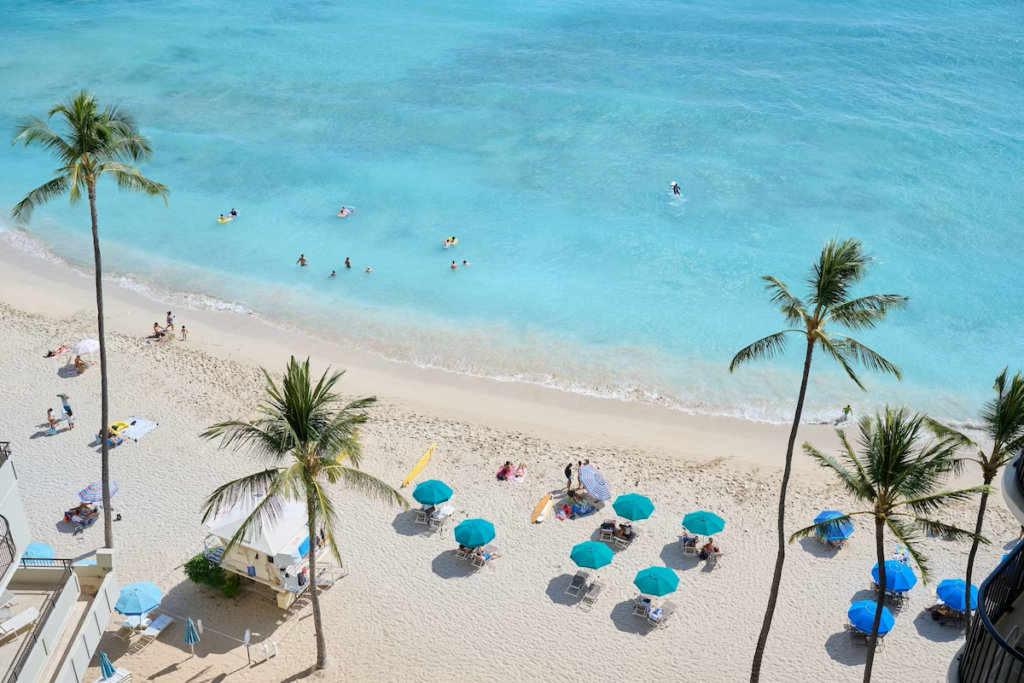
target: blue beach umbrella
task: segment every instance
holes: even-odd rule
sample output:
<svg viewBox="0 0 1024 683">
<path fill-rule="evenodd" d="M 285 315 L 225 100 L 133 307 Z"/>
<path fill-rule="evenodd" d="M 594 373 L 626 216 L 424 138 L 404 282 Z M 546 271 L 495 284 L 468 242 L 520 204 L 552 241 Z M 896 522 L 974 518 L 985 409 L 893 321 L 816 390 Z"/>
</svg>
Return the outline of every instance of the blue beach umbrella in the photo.
<svg viewBox="0 0 1024 683">
<path fill-rule="evenodd" d="M 27 545 L 22 558 L 26 559 L 30 558 L 35 559 L 52 559 L 55 557 L 54 550 L 51 546 L 42 543 L 34 542 Z"/>
<path fill-rule="evenodd" d="M 495 538 L 495 532 L 493 524 L 483 519 L 467 519 L 457 525 L 454 531 L 454 535 L 457 542 L 463 546 L 473 548 L 483 546 Z"/>
<path fill-rule="evenodd" d="M 704 511 L 697 511 L 686 515 L 682 521 L 682 526 L 695 534 L 709 536 L 723 531 L 725 524 L 724 520 L 715 514 Z"/>
<path fill-rule="evenodd" d="M 102 502 L 102 482 L 97 481 L 92 483 L 79 492 L 78 496 L 82 502 L 93 503 Z M 110 481 L 110 495 L 112 496 L 120 489 L 116 481 Z"/>
<path fill-rule="evenodd" d="M 876 602 L 868 600 L 864 600 L 853 603 L 848 610 L 848 617 L 852 625 L 858 630 L 864 633 L 870 633 L 872 628 L 876 612 Z M 881 635 L 888 633 L 894 625 L 894 617 L 888 609 L 884 607 L 879 627 L 878 634 Z"/>
<path fill-rule="evenodd" d="M 192 619 L 188 617 L 185 629 L 184 638 L 184 642 L 190 645 L 193 656 L 194 654 L 194 644 L 201 641 Z"/>
<path fill-rule="evenodd" d="M 157 607 L 161 602 L 163 595 L 162 591 L 154 584 L 147 582 L 138 582 L 128 584 L 121 589 L 119 597 L 114 608 L 120 613 L 126 615 L 142 615 Z"/>
<path fill-rule="evenodd" d="M 854 529 L 852 524 L 848 518 L 835 524 L 834 527 L 827 527 L 820 532 L 825 539 L 832 541 L 845 540 L 853 533 Z M 823 511 L 814 518 L 814 524 L 819 524 L 834 519 L 845 516 L 842 512 L 831 510 L 827 511 Z"/>
<path fill-rule="evenodd" d="M 100 652 L 99 655 L 101 674 L 104 680 L 116 674 L 115 668 L 110 661 L 108 657 L 104 652 Z"/>
<path fill-rule="evenodd" d="M 936 591 L 937 595 L 945 604 L 954 609 L 962 612 L 965 611 L 965 594 L 966 582 L 959 579 L 945 579 L 937 586 Z M 975 608 L 977 604 L 978 589 L 972 585 L 971 588 L 971 609 Z"/>
<path fill-rule="evenodd" d="M 662 596 L 675 591 L 678 586 L 679 580 L 675 572 L 666 567 L 650 567 L 639 572 L 634 579 L 634 584 L 643 593 L 658 596 Z"/>
<path fill-rule="evenodd" d="M 912 569 L 908 566 L 894 560 L 885 561 L 886 581 L 885 589 L 891 591 L 903 592 L 912 588 L 917 583 L 917 578 Z M 871 572 L 874 580 L 877 584 L 879 578 L 878 565 L 876 562 Z"/>
<path fill-rule="evenodd" d="M 574 546 L 570 554 L 570 558 L 580 567 L 595 569 L 603 567 L 611 563 L 614 554 L 610 548 L 604 544 L 591 541 L 587 541 Z"/>
<path fill-rule="evenodd" d="M 633 521 L 648 519 L 655 509 L 651 499 L 636 493 L 619 496 L 614 502 L 613 507 L 616 513 L 620 516 Z"/>
<path fill-rule="evenodd" d="M 590 465 L 582 465 L 579 470 L 579 478 L 583 486 L 587 491 L 591 495 L 599 500 L 605 501 L 611 499 L 611 492 L 603 476 L 596 468 Z"/>
<path fill-rule="evenodd" d="M 449 500 L 453 493 L 452 489 L 444 483 L 438 480 L 428 480 L 417 485 L 413 493 L 413 498 L 418 502 L 425 505 L 436 505 Z"/>
</svg>

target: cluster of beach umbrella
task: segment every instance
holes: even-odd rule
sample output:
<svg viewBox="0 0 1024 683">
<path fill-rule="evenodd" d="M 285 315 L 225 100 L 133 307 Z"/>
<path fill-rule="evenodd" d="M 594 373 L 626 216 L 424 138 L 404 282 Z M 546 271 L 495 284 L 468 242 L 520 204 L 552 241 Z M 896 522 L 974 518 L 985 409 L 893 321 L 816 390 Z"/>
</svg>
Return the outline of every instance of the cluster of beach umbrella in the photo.
<svg viewBox="0 0 1024 683">
<path fill-rule="evenodd" d="M 495 539 L 495 530 L 492 523 L 483 519 L 475 518 L 464 520 L 456 526 L 454 532 L 455 540 L 461 545 L 468 548 L 475 548 L 483 546 Z M 424 505 L 436 506 L 448 501 L 453 494 L 453 490 L 446 484 L 439 480 L 427 480 L 417 485 L 413 492 L 413 498 L 418 502 Z"/>
</svg>

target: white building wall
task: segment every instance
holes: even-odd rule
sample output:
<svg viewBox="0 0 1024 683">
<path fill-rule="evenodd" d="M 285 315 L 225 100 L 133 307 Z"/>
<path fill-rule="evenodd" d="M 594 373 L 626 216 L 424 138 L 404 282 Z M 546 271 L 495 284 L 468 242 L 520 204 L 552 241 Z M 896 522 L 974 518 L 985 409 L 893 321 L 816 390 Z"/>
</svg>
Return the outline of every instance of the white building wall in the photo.
<svg viewBox="0 0 1024 683">
<path fill-rule="evenodd" d="M 9 459 L 0 466 L 0 514 L 6 519 L 15 547 L 15 561 L 0 577 L 0 592 L 7 587 L 16 569 L 17 561 L 31 539 L 31 533 L 17 482 L 17 475 L 13 459 Z"/>
<path fill-rule="evenodd" d="M 54 683 L 82 683 L 85 679 L 85 673 L 97 649 L 118 597 L 120 589 L 116 574 L 112 570 L 104 579 L 89 611 L 61 668 L 54 679 Z"/>
</svg>

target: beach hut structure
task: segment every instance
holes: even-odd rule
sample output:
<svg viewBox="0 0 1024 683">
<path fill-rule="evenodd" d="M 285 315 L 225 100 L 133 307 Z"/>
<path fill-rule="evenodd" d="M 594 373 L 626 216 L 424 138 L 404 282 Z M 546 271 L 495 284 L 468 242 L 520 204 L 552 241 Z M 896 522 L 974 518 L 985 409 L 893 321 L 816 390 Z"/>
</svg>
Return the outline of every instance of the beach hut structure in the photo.
<svg viewBox="0 0 1024 683">
<path fill-rule="evenodd" d="M 267 521 L 248 531 L 227 554 L 223 551 L 262 498 L 262 494 L 254 494 L 241 500 L 206 523 L 207 535 L 204 552 L 207 558 L 225 570 L 242 576 L 242 586 L 248 590 L 276 593 L 277 604 L 282 609 L 288 609 L 309 585 L 308 566 L 310 552 L 316 552 L 318 581 L 322 585 L 331 585 L 341 574 L 341 569 L 328 561 L 329 555 L 325 538 L 317 544 L 316 533 L 307 527 L 307 512 L 304 504 L 281 499 L 277 501 L 279 513 L 273 521 Z"/>
</svg>

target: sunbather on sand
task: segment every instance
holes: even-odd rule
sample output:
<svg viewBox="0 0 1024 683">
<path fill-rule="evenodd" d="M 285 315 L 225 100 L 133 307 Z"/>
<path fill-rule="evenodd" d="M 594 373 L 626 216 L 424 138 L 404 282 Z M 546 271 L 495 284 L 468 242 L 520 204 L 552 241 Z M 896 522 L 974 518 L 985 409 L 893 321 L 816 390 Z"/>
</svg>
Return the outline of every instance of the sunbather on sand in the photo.
<svg viewBox="0 0 1024 683">
<path fill-rule="evenodd" d="M 632 529 L 631 524 L 627 523 L 619 524 L 619 529 L 617 530 L 615 535 L 623 539 L 628 541 L 632 539 L 635 535 L 635 533 Z"/>
<path fill-rule="evenodd" d="M 526 467 L 525 463 L 520 463 L 520 465 L 515 469 L 514 473 L 514 477 L 519 478 L 525 476 L 526 472 Z"/>
<path fill-rule="evenodd" d="M 77 355 L 74 361 L 74 366 L 78 374 L 83 373 L 88 367 L 85 361 L 82 360 L 80 355 Z"/>
<path fill-rule="evenodd" d="M 496 478 L 503 481 L 508 479 L 511 475 L 513 471 L 513 467 L 510 461 L 506 461 L 506 462 L 499 470 L 496 475 Z"/>
<path fill-rule="evenodd" d="M 70 351 L 70 347 L 62 344 L 55 350 L 50 350 L 46 353 L 44 357 L 49 358 L 59 356 L 66 352 Z"/>
<path fill-rule="evenodd" d="M 709 542 L 702 547 L 699 557 L 701 559 L 706 559 L 712 555 L 717 555 L 721 554 L 719 546 L 715 543 L 713 538 L 709 538 Z"/>
</svg>

